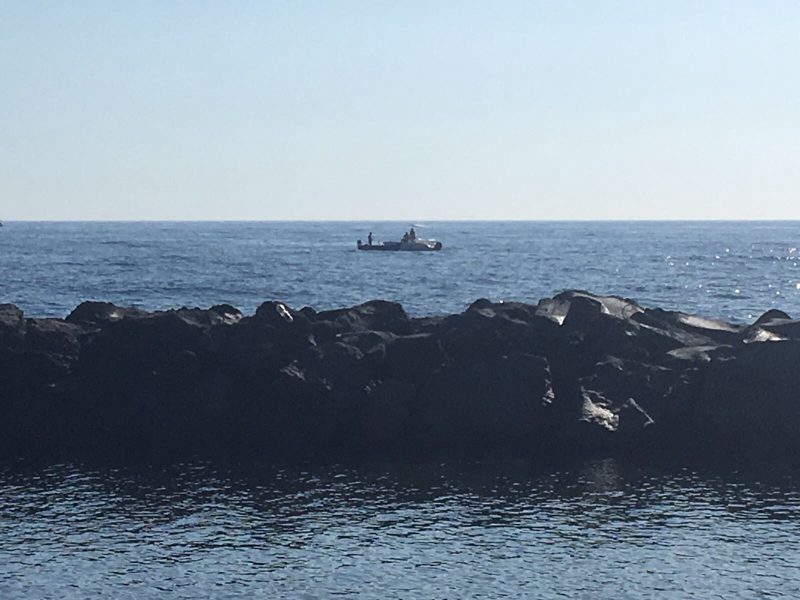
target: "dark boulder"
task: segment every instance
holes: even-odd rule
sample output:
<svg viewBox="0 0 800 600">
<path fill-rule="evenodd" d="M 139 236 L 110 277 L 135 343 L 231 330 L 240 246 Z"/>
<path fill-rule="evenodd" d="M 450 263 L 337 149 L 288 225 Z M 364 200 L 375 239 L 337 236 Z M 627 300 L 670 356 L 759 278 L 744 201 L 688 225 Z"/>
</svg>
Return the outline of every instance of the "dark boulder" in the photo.
<svg viewBox="0 0 800 600">
<path fill-rule="evenodd" d="M 486 355 L 498 355 L 521 353 L 543 356 L 547 355 L 558 334 L 558 326 L 552 322 L 535 314 L 532 307 L 526 307 L 518 303 L 490 303 L 486 301 L 477 301 L 461 314 L 450 316 L 442 320 L 432 332 L 440 338 L 442 347 L 449 360 L 467 363 L 481 362 Z"/>
<path fill-rule="evenodd" d="M 22 330 L 24 327 L 24 322 L 23 311 L 13 304 L 0 304 L 0 332 L 3 332 L 7 330 Z"/>
<path fill-rule="evenodd" d="M 57 319 L 28 319 L 26 323 L 26 347 L 29 351 L 60 355 L 72 359 L 77 359 L 81 347 L 80 336 L 82 332 L 81 328 L 73 324 Z"/>
<path fill-rule="evenodd" d="M 418 392 L 414 412 L 414 419 L 423 445 L 437 449 L 447 448 L 467 452 L 478 452 L 499 447 L 540 447 L 551 437 L 548 409 L 554 398 L 549 365 L 546 358 L 527 354 L 500 356 L 487 354 L 482 362 L 470 364 L 452 363 L 439 370 L 428 384 Z"/>
<path fill-rule="evenodd" d="M 692 391 L 692 403 L 685 422 L 695 435 L 693 442 L 702 446 L 702 450 L 734 455 L 773 451 L 794 452 L 800 447 L 797 426 L 800 421 L 800 341 L 784 341 L 746 344 L 720 354 L 712 354 L 712 361 Z"/>
<path fill-rule="evenodd" d="M 772 319 L 761 324 L 757 327 L 768 334 L 769 339 L 763 341 L 796 340 L 800 340 L 800 320 L 782 319 Z"/>
<path fill-rule="evenodd" d="M 780 310 L 776 309 L 770 309 L 761 315 L 754 323 L 754 325 L 761 325 L 776 320 L 791 320 L 791 317 L 786 313 Z"/>
<path fill-rule="evenodd" d="M 422 384 L 427 383 L 436 371 L 442 368 L 447 360 L 441 341 L 437 336 L 425 333 L 406 336 L 399 336 L 386 345 L 385 354 L 381 375 L 398 380 Z"/>
<path fill-rule="evenodd" d="M 25 334 L 25 321 L 22 310 L 11 304 L 0 304 L 0 348 L 7 349 L 21 348 Z"/>
<path fill-rule="evenodd" d="M 240 310 L 228 304 L 213 305 L 209 310 L 210 311 L 217 314 L 222 318 L 223 322 L 231 324 L 239 321 L 243 316 Z"/>
<path fill-rule="evenodd" d="M 394 343 L 398 336 L 392 333 L 381 331 L 360 331 L 355 333 L 345 334 L 338 334 L 327 340 L 330 343 L 339 341 L 356 347 L 364 353 L 381 357 L 381 360 L 386 354 L 386 347 Z M 323 341 L 317 338 L 318 343 Z"/>
<path fill-rule="evenodd" d="M 128 307 L 120 307 L 108 302 L 87 301 L 82 303 L 71 312 L 65 319 L 69 323 L 86 326 L 94 326 L 127 318 L 134 318 L 147 316 L 147 312 L 136 308 Z"/>
<path fill-rule="evenodd" d="M 276 301 L 268 301 L 261 304 L 256 310 L 255 317 L 260 320 L 275 327 L 287 327 L 293 324 L 295 320 L 295 313 L 286 304 Z"/>
<path fill-rule="evenodd" d="M 341 309 L 321 312 L 316 315 L 316 321 L 330 323 L 337 333 L 347 332 L 384 331 L 402 335 L 411 333 L 411 325 L 407 314 L 400 304 L 381 300 L 374 300 L 346 309 Z"/>
</svg>

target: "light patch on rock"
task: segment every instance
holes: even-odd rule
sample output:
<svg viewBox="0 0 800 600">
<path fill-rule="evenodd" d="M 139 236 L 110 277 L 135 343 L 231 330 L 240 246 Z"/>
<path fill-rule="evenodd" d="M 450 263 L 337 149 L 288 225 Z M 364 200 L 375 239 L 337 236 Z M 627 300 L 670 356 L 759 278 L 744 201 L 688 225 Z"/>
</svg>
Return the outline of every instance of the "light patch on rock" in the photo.
<svg viewBox="0 0 800 600">
<path fill-rule="evenodd" d="M 584 390 L 583 397 L 583 402 L 580 420 L 586 422 L 596 424 L 601 426 L 609 431 L 617 431 L 619 424 L 619 417 L 609 409 L 598 402 L 594 402 L 590 396 L 591 392 Z M 599 399 L 599 395 L 592 394 L 597 396 Z"/>
<path fill-rule="evenodd" d="M 673 358 L 681 360 L 693 361 L 707 363 L 711 361 L 711 358 L 709 352 L 719 347 L 720 346 L 692 346 L 690 347 L 679 348 L 669 351 L 667 354 Z"/>
<path fill-rule="evenodd" d="M 574 290 L 565 292 L 551 299 L 540 300 L 536 308 L 536 314 L 549 319 L 562 326 L 570 307 L 571 301 L 577 298 L 585 298 L 599 302 L 600 313 L 612 316 L 621 320 L 627 320 L 637 313 L 645 312 L 643 308 L 631 300 L 615 296 L 599 296 L 587 292 Z"/>
<path fill-rule="evenodd" d="M 677 320 L 681 323 L 694 328 L 729 332 L 734 333 L 738 332 L 739 328 L 720 320 L 700 317 L 692 315 L 680 314 Z"/>
<path fill-rule="evenodd" d="M 755 328 L 743 339 L 743 343 L 747 344 L 750 343 L 767 342 L 786 341 L 787 338 L 761 328 Z"/>
<path fill-rule="evenodd" d="M 277 313 L 278 311 L 279 316 L 288 322 L 293 322 L 293 317 L 285 305 L 279 302 L 276 307 Z"/>
</svg>

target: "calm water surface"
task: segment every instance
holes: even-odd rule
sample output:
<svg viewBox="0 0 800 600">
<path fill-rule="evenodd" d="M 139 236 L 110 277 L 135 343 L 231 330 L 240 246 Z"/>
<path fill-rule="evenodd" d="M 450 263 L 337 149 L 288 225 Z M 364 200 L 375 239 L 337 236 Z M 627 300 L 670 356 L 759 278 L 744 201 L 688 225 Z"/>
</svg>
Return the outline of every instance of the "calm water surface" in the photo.
<svg viewBox="0 0 800 600">
<path fill-rule="evenodd" d="M 136 470 L 94 469 L 67 464 L 34 469 L 6 465 L 0 472 L 0 595 L 5 598 L 159 598 L 233 597 L 298 598 L 518 598 L 717 598 L 800 597 L 800 478 L 790 472 L 704 472 L 686 469 L 644 469 L 608 459 L 544 470 L 531 465 L 398 467 L 233 470 L 202 464 Z"/>
<path fill-rule="evenodd" d="M 420 236 L 441 239 L 445 247 L 440 253 L 366 253 L 355 250 L 355 240 L 372 231 L 377 239 L 398 239 L 409 223 L 9 223 L 0 229 L 0 302 L 14 302 L 31 315 L 65 316 L 83 299 L 105 300 L 152 309 L 210 305 L 226 301 L 249 313 L 266 299 L 280 299 L 295 307 L 334 308 L 379 298 L 401 301 L 411 314 L 421 315 L 460 311 L 478 297 L 534 301 L 571 287 L 623 295 L 647 304 L 742 321 L 752 320 L 772 306 L 800 314 L 800 222 L 560 222 L 443 222 L 417 226 Z"/>
</svg>

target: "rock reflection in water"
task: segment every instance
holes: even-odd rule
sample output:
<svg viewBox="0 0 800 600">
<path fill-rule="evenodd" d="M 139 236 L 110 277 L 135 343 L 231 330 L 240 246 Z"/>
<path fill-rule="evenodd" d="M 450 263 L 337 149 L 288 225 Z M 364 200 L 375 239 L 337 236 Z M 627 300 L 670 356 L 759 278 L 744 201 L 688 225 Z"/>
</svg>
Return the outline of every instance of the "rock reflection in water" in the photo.
<svg viewBox="0 0 800 600">
<path fill-rule="evenodd" d="M 82 598 L 91 596 L 188 598 L 202 596 L 442 598 L 463 597 L 750 597 L 761 595 L 792 597 L 800 596 L 800 480 L 790 472 L 765 475 L 746 472 L 643 468 L 607 458 L 545 471 L 524 463 L 500 467 L 494 464 L 302 469 L 234 468 L 197 464 L 152 469 L 122 470 L 60 465 L 37 469 L 6 465 L 0 472 L 0 591 L 1 597 Z"/>
</svg>

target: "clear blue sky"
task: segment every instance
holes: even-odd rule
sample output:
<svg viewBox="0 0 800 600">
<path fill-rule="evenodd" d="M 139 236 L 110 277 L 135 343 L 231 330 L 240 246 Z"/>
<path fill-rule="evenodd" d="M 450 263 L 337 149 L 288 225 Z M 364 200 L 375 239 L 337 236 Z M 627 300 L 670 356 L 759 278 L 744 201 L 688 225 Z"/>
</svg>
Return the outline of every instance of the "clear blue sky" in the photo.
<svg viewBox="0 0 800 600">
<path fill-rule="evenodd" d="M 0 0 L 0 219 L 557 219 L 800 218 L 800 2 L 792 0 L 714 1 L 567 1 L 443 2 L 422 1 L 282 2 L 49 2 Z"/>
</svg>

